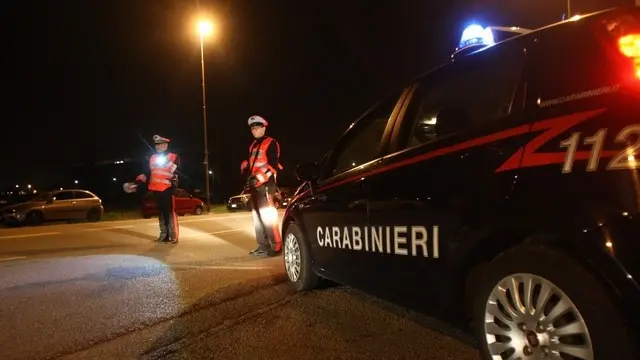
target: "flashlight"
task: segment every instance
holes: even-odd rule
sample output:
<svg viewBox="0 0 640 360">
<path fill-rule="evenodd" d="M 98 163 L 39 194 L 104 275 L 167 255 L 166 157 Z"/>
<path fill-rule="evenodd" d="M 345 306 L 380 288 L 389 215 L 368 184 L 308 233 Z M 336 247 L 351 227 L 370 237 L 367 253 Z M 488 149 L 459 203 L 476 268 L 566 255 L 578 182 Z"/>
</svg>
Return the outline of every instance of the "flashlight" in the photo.
<svg viewBox="0 0 640 360">
<path fill-rule="evenodd" d="M 156 157 L 155 161 L 157 165 L 164 165 L 166 162 L 166 157 L 164 156 L 160 156 Z"/>
</svg>

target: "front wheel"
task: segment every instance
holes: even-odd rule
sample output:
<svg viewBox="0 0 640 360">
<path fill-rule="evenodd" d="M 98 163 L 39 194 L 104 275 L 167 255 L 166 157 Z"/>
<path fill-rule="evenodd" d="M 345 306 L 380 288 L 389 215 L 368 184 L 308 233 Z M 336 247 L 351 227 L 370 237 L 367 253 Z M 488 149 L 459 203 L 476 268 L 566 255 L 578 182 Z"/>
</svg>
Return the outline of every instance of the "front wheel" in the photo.
<svg viewBox="0 0 640 360">
<path fill-rule="evenodd" d="M 283 256 L 286 273 L 289 280 L 297 291 L 310 290 L 316 288 L 319 282 L 319 277 L 312 269 L 310 256 L 308 246 L 304 241 L 301 232 L 295 223 L 290 223 L 286 230 L 284 238 Z"/>
<path fill-rule="evenodd" d="M 203 207 L 199 206 L 197 206 L 194 211 L 195 215 L 202 215 L 203 213 Z"/>
<path fill-rule="evenodd" d="M 97 208 L 93 208 L 89 210 L 86 216 L 86 217 L 89 222 L 96 222 L 100 221 L 101 217 L 101 213 L 100 209 Z"/>
<path fill-rule="evenodd" d="M 595 278 L 577 262 L 557 250 L 527 245 L 511 249 L 498 256 L 487 266 L 483 283 L 479 285 L 473 294 L 472 315 L 474 332 L 484 359 L 520 359 L 524 360 L 547 359 L 597 360 L 601 359 L 634 360 L 632 342 L 619 313 L 605 290 Z"/>
</svg>

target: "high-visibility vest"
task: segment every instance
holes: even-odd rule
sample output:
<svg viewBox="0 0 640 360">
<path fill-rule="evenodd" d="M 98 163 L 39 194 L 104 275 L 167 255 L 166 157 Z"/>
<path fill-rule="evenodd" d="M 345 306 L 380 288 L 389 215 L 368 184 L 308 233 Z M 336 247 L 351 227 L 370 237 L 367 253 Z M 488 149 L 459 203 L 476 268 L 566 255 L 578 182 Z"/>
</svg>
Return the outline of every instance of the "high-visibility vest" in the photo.
<svg viewBox="0 0 640 360">
<path fill-rule="evenodd" d="M 280 150 L 279 143 L 273 138 L 265 136 L 264 138 L 255 140 L 254 141 L 249 148 L 250 156 L 249 155 L 248 165 L 251 166 L 251 175 L 255 176 L 258 181 L 258 186 L 267 182 L 271 176 L 277 177 L 277 170 L 270 166 L 267 156 L 267 151 L 272 142 L 274 142 L 277 148 L 277 156 L 280 157 Z M 281 171 L 283 169 L 282 165 L 279 162 L 277 168 Z"/>
<path fill-rule="evenodd" d="M 148 190 L 153 191 L 164 191 L 172 186 L 171 181 L 177 168 L 177 155 L 174 153 L 158 153 L 151 156 L 149 163 L 151 173 L 148 186 Z"/>
</svg>

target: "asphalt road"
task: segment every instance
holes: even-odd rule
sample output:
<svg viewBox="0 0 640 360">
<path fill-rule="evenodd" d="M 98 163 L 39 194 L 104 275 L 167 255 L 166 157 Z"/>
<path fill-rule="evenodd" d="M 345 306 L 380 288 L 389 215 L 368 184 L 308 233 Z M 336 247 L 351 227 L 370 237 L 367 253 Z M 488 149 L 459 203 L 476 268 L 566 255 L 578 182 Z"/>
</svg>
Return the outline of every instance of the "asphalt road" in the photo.
<svg viewBox="0 0 640 360">
<path fill-rule="evenodd" d="M 176 245 L 152 243 L 157 231 L 157 221 L 141 220 L 84 224 L 48 225 L 30 228 L 0 229 L 0 359 L 294 359 L 394 359 L 479 360 L 477 352 L 458 332 L 430 319 L 343 287 L 330 287 L 309 293 L 295 293 L 286 285 L 281 257 L 257 260 L 246 254 L 255 246 L 250 216 L 246 214 L 181 217 L 181 242 Z"/>
</svg>

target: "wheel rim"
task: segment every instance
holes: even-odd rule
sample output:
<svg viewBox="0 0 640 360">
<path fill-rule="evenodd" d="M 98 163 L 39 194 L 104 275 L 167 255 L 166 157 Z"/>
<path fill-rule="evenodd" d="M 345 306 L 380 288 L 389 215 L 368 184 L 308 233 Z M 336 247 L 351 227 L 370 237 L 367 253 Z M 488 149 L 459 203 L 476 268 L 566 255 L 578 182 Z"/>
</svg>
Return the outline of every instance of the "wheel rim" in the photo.
<svg viewBox="0 0 640 360">
<path fill-rule="evenodd" d="M 487 345 L 493 360 L 524 360 L 545 358 L 562 360 L 567 358 L 585 360 L 594 360 L 594 355 L 591 341 L 587 326 L 576 306 L 566 294 L 549 280 L 530 274 L 515 274 L 504 278 L 492 289 L 485 308 L 485 323 L 484 327 Z"/>
<path fill-rule="evenodd" d="M 292 282 L 296 282 L 299 278 L 300 274 L 301 261 L 300 250 L 300 246 L 297 237 L 293 233 L 289 233 L 285 239 L 284 255 L 285 263 L 285 267 L 287 274 L 289 278 Z"/>
</svg>

